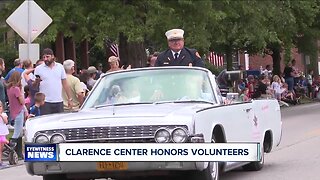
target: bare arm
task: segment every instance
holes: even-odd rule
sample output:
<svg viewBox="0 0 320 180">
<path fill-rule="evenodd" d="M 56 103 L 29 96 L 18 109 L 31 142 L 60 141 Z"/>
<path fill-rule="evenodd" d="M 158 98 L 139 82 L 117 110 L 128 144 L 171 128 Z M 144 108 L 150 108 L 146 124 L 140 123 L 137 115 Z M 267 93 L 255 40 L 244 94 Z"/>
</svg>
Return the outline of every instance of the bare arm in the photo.
<svg viewBox="0 0 320 180">
<path fill-rule="evenodd" d="M 62 85 L 67 95 L 68 99 L 72 98 L 71 97 L 71 93 L 69 85 L 66 80 L 67 79 L 62 79 L 61 82 L 62 80 Z"/>
<path fill-rule="evenodd" d="M 35 69 L 30 69 L 26 70 L 23 74 L 24 77 L 26 82 L 30 79 L 29 74 Z"/>
<path fill-rule="evenodd" d="M 68 100 L 68 104 L 69 108 L 72 108 L 73 104 L 72 106 L 72 101 L 70 88 L 66 80 L 67 79 L 62 79 L 61 82 L 62 80 L 62 85 L 67 95 Z"/>
<path fill-rule="evenodd" d="M 5 124 L 9 123 L 8 122 L 8 117 L 7 116 L 3 116 L 1 113 L 0 115 Z"/>
<path fill-rule="evenodd" d="M 80 92 L 78 93 L 77 94 L 77 98 L 80 104 L 80 106 L 81 106 L 84 100 L 85 94 L 84 92 Z"/>
<path fill-rule="evenodd" d="M 24 105 L 24 98 L 22 94 L 18 97 L 18 100 L 21 105 Z"/>
</svg>

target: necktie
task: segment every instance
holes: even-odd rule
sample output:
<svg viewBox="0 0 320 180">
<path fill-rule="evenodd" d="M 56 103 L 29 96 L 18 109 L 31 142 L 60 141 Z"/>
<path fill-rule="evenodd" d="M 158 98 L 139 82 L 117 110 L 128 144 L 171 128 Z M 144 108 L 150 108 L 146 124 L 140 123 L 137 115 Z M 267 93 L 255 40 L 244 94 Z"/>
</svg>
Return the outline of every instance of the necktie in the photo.
<svg viewBox="0 0 320 180">
<path fill-rule="evenodd" d="M 174 59 L 176 60 L 177 59 L 179 54 L 177 53 L 174 54 Z"/>
</svg>

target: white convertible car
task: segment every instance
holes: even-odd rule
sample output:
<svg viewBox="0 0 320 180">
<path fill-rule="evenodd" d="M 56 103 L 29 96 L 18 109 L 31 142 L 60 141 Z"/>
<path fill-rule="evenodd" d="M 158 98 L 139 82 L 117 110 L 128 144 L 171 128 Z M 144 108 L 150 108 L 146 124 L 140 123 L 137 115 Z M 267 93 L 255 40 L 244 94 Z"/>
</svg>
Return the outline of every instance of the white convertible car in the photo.
<svg viewBox="0 0 320 180">
<path fill-rule="evenodd" d="M 264 152 L 269 153 L 275 146 L 279 145 L 281 137 L 281 120 L 280 109 L 277 101 L 271 99 L 259 100 L 243 103 L 236 101 L 224 104 L 214 76 L 208 69 L 193 67 L 160 67 L 158 68 L 144 68 L 119 71 L 106 74 L 101 77 L 78 112 L 47 115 L 29 119 L 26 124 L 27 143 L 63 143 L 79 142 L 124 143 L 128 142 L 141 143 L 155 142 L 160 143 L 194 143 L 205 142 L 209 143 L 248 142 L 256 142 L 261 143 L 262 159 L 258 162 L 115 162 L 26 162 L 27 171 L 32 175 L 41 175 L 45 180 L 61 179 L 85 178 L 90 179 L 108 177 L 118 179 L 130 177 L 161 175 L 182 175 L 186 178 L 209 180 L 219 180 L 219 173 L 224 172 L 242 166 L 246 170 L 260 170 L 264 164 Z"/>
</svg>

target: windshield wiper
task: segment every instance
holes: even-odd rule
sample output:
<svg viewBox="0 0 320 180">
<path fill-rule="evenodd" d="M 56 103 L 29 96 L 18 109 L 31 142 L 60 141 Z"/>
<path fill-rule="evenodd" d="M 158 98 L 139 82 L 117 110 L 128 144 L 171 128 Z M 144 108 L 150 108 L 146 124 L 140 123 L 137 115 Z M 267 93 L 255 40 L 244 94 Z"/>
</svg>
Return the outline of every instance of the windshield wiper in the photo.
<svg viewBox="0 0 320 180">
<path fill-rule="evenodd" d="M 175 100 L 173 101 L 160 101 L 152 103 L 154 104 L 158 104 L 173 103 L 203 103 L 214 104 L 214 103 L 210 101 L 200 100 Z"/>
<path fill-rule="evenodd" d="M 130 102 L 126 103 L 122 103 L 112 104 L 107 104 L 97 105 L 93 107 L 97 109 L 99 108 L 111 106 L 117 106 L 126 105 L 130 105 L 145 104 L 152 104 L 152 102 Z"/>
</svg>

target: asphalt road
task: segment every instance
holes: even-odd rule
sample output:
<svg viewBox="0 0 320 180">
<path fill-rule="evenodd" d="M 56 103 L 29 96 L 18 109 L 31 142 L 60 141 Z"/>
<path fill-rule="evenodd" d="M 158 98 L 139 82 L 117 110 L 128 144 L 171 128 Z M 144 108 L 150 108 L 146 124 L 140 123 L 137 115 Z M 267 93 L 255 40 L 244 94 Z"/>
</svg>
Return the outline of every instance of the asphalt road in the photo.
<svg viewBox="0 0 320 180">
<path fill-rule="evenodd" d="M 248 172 L 244 171 L 240 168 L 236 170 L 226 173 L 221 176 L 221 180 L 275 180 L 273 179 L 282 180 L 302 179 L 307 180 L 316 180 L 320 179 L 319 175 L 320 165 L 320 103 L 313 104 L 301 105 L 282 109 L 283 133 L 282 141 L 279 147 L 273 150 L 273 152 L 265 156 L 265 166 L 261 171 L 255 172 Z M 28 175 L 23 164 L 18 166 L 12 167 L 0 170 L 0 180 L 32 180 L 43 179 L 40 177 Z"/>
</svg>

